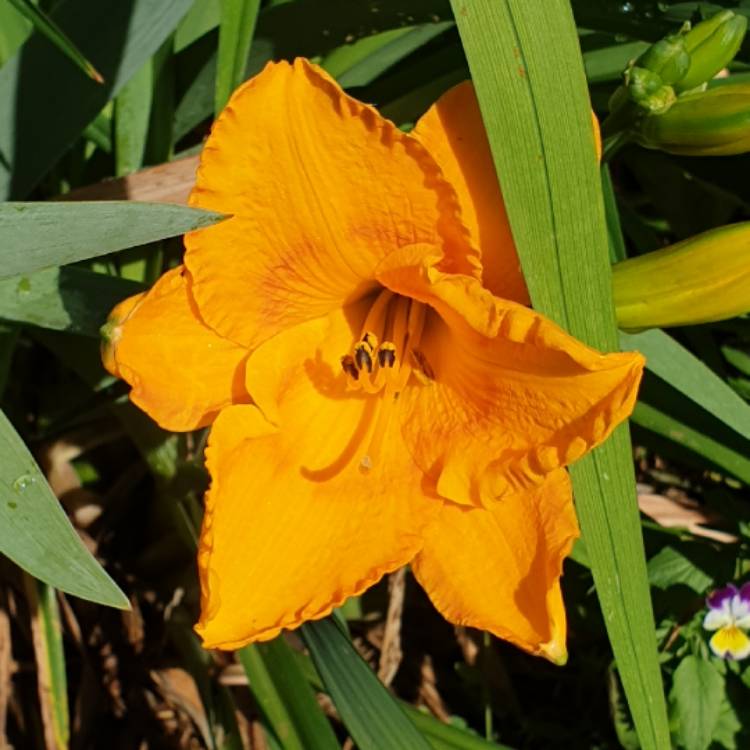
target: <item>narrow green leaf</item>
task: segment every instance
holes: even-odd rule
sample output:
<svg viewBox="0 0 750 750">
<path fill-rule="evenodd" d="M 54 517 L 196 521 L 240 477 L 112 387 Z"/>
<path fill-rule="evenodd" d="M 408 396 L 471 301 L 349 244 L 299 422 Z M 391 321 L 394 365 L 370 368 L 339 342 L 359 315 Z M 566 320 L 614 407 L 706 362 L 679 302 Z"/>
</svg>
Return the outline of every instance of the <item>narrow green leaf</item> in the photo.
<svg viewBox="0 0 750 750">
<path fill-rule="evenodd" d="M 588 343 L 606 351 L 618 348 L 612 300 L 606 225 L 599 172 L 595 161 L 588 92 L 575 27 L 568 2 L 525 3 L 520 0 L 453 0 L 454 11 L 474 81 L 498 172 L 502 176 L 503 192 L 518 252 L 534 305 Z M 671 747 L 656 649 L 653 617 L 638 513 L 627 425 L 616 430 L 609 441 L 571 468 L 579 516 L 596 587 L 618 667 L 643 749 L 652 750 Z"/>
<path fill-rule="evenodd" d="M 59 26 L 40 8 L 29 0 L 10 0 L 14 7 L 31 21 L 37 31 L 44 35 L 54 45 L 86 75 L 97 83 L 103 83 L 104 79 L 91 62 L 87 59 Z"/>
<path fill-rule="evenodd" d="M 214 224 L 225 217 L 219 214 L 178 205 L 122 201 L 97 201 L 70 203 L 0 203 L 0 279 L 48 267 L 60 265 L 103 255 L 126 248 L 153 242 Z"/>
<path fill-rule="evenodd" d="M 400 705 L 417 728 L 422 733 L 434 750 L 513 750 L 509 746 L 491 742 L 471 732 L 449 724 L 445 724 L 431 715 L 420 710 L 409 704 L 401 702 Z"/>
<path fill-rule="evenodd" d="M 201 37 L 218 26 L 221 18 L 221 0 L 196 0 L 191 7 L 176 29 L 174 37 L 174 49 L 176 53 L 184 49 Z"/>
<path fill-rule="evenodd" d="M 0 411 L 0 551 L 33 576 L 68 593 L 102 604 L 125 609 L 129 607 L 128 600 L 83 544 L 70 523 L 32 456 L 5 416 Z"/>
<path fill-rule="evenodd" d="M 639 351 L 646 356 L 648 369 L 735 431 L 750 440 L 750 406 L 721 378 L 677 341 L 660 329 L 654 329 L 638 334 L 620 333 L 620 343 L 623 350 L 630 351 Z"/>
<path fill-rule="evenodd" d="M 295 750 L 299 748 L 314 748 L 321 750 L 339 750 L 339 744 L 328 720 L 317 703 L 315 695 L 299 665 L 295 655 L 282 637 L 278 637 L 272 641 L 246 647 L 237 652 L 240 661 L 245 669 L 251 690 L 263 712 L 270 727 L 284 750 Z"/>
<path fill-rule="evenodd" d="M 669 440 L 703 457 L 720 469 L 725 470 L 744 482 L 750 485 L 750 460 L 746 452 L 737 450 L 715 439 L 671 416 L 655 406 L 641 402 L 636 405 L 631 420 L 637 425 Z"/>
<path fill-rule="evenodd" d="M 452 22 L 448 21 L 400 29 L 395 29 L 362 39 L 351 45 L 345 45 L 338 48 L 325 58 L 323 65 L 339 82 L 342 87 L 365 86 L 398 62 L 453 26 Z"/>
<path fill-rule="evenodd" d="M 245 78 L 245 69 L 260 6 L 260 0 L 222 0 L 222 11 L 219 32 L 215 100 L 215 113 L 221 112 L 232 92 Z"/>
<path fill-rule="evenodd" d="M 115 176 L 126 175 L 140 168 L 143 164 L 148 132 L 153 83 L 152 63 L 148 60 L 121 90 L 115 99 L 114 116 L 115 144 Z"/>
<path fill-rule="evenodd" d="M 8 2 L 0 2 L 0 67 L 13 55 L 33 31 L 33 25 Z"/>
<path fill-rule="evenodd" d="M 105 105 L 146 62 L 174 29 L 194 0 L 70 0 L 59 4 L 50 16 L 60 27 L 64 28 L 86 56 L 95 62 L 105 81 L 104 85 L 96 84 L 69 65 L 60 64 L 59 53 L 38 35 L 32 36 L 17 54 L 0 69 L 0 200 L 25 197 Z"/>
<path fill-rule="evenodd" d="M 20 276 L 0 280 L 0 319 L 99 338 L 99 330 L 113 307 L 121 300 L 144 290 L 143 285 L 117 277 L 94 273 L 77 267 L 55 267 Z"/>
<path fill-rule="evenodd" d="M 513 750 L 509 746 L 494 743 L 484 739 L 472 731 L 452 724 L 447 724 L 426 711 L 419 709 L 403 700 L 397 702 L 435 750 Z M 309 656 L 300 652 L 292 652 L 301 673 L 316 691 L 324 692 L 325 688 Z"/>
<path fill-rule="evenodd" d="M 687 655 L 674 672 L 673 685 L 670 698 L 679 722 L 678 733 L 684 750 L 706 750 L 711 743 L 714 729 L 718 721 L 724 692 L 724 678 L 710 662 L 693 655 Z"/>
<path fill-rule="evenodd" d="M 45 691 L 42 712 L 51 714 L 44 720 L 50 722 L 57 750 L 63 750 L 68 747 L 70 735 L 66 669 L 62 635 L 62 628 L 56 590 L 52 587 L 25 574 L 24 582 L 32 618 L 32 629 L 40 689 Z"/>
<path fill-rule="evenodd" d="M 347 637 L 331 618 L 310 622 L 302 626 L 302 634 L 316 668 L 346 727 L 360 750 L 429 750 L 430 745 L 356 651 Z"/>
</svg>

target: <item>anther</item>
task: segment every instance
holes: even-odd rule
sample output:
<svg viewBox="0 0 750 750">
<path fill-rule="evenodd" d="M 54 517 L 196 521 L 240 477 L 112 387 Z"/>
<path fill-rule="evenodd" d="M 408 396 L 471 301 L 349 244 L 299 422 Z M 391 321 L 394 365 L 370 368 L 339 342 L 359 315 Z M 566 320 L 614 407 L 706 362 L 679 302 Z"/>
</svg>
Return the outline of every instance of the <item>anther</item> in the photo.
<svg viewBox="0 0 750 750">
<path fill-rule="evenodd" d="M 370 348 L 371 352 L 373 352 L 377 349 L 378 345 L 378 341 L 377 337 L 372 331 L 367 331 L 362 335 L 361 342 L 367 344 Z"/>
<path fill-rule="evenodd" d="M 378 362 L 380 367 L 386 367 L 393 368 L 396 361 L 396 346 L 391 342 L 384 342 L 380 346 L 377 353 Z"/>
<path fill-rule="evenodd" d="M 359 377 L 359 371 L 352 356 L 346 355 L 341 358 L 341 365 L 343 370 L 346 374 L 350 376 L 356 381 Z"/>
<path fill-rule="evenodd" d="M 366 368 L 368 373 L 372 373 L 373 365 L 372 355 L 373 351 L 368 343 L 361 341 L 354 346 L 354 362 L 360 371 Z"/>
</svg>

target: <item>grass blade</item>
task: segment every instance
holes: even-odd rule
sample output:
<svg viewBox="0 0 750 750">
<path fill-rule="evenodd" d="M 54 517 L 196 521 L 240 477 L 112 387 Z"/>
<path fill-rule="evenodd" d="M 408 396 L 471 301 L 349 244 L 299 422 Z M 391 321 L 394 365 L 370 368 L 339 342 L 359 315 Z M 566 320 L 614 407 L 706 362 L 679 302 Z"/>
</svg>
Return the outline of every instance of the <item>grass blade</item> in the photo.
<svg viewBox="0 0 750 750">
<path fill-rule="evenodd" d="M 120 608 L 129 608 L 128 600 L 86 548 L 74 530 L 32 456 L 6 417 L 0 411 L 0 532 L 0 551 L 33 576 L 59 589 L 88 600 Z"/>
<path fill-rule="evenodd" d="M 354 649 L 349 639 L 331 618 L 310 622 L 302 626 L 302 634 L 316 668 L 344 723 L 360 750 L 429 750 L 430 745 L 368 666 Z"/>
<path fill-rule="evenodd" d="M 64 750 L 68 747 L 70 733 L 66 670 L 59 608 L 54 588 L 35 580 L 30 575 L 25 575 L 24 580 L 26 596 L 31 616 L 32 639 L 37 668 L 38 691 L 45 737 L 47 747 Z"/>
<path fill-rule="evenodd" d="M 519 0 L 477 0 L 472 4 L 452 0 L 456 18 L 475 84 L 524 272 L 535 306 L 591 345 L 606 350 L 617 349 L 617 336 L 611 296 L 607 235 L 599 172 L 595 163 L 587 87 L 574 23 L 568 2 L 523 3 Z M 608 442 L 571 468 L 578 512 L 608 633 L 643 748 L 647 750 L 671 747 L 655 641 L 654 624 L 637 506 L 627 426 L 619 427 Z"/>
<path fill-rule="evenodd" d="M 215 98 L 215 113 L 221 112 L 232 92 L 245 78 L 245 69 L 260 6 L 260 0 L 222 0 L 222 11 L 219 29 L 219 39 L 217 63 Z"/>
<path fill-rule="evenodd" d="M 284 750 L 303 750 L 308 747 L 322 750 L 339 750 L 339 745 L 332 728 L 317 702 L 313 691 L 300 668 L 295 655 L 281 636 L 270 642 L 250 645 L 236 653 L 246 672 L 250 688 L 265 717 L 267 724 Z"/>
<path fill-rule="evenodd" d="M 17 54 L 0 69 L 0 200 L 25 197 L 102 109 L 149 59 L 173 30 L 192 4 L 192 0 L 71 0 L 59 4 L 51 16 L 59 26 L 65 28 L 87 57 L 95 61 L 105 80 L 105 85 L 95 84 L 70 66 L 59 64 L 58 52 L 35 34 L 22 47 Z"/>
<path fill-rule="evenodd" d="M 621 346 L 624 350 L 641 352 L 646 356 L 648 369 L 743 437 L 750 440 L 750 405 L 735 392 L 731 387 L 700 360 L 670 336 L 660 329 L 655 329 L 637 334 L 620 333 Z"/>
<path fill-rule="evenodd" d="M 0 279 L 48 267 L 61 265 L 168 238 L 211 225 L 224 218 L 219 214 L 181 206 L 127 202 L 100 202 L 71 203 L 0 203 L 0 243 L 2 262 L 0 269 Z"/>
<path fill-rule="evenodd" d="M 150 117 L 153 80 L 152 62 L 148 60 L 122 89 L 115 99 L 114 118 L 115 144 L 115 174 L 119 177 L 140 169 L 143 164 Z"/>
<path fill-rule="evenodd" d="M 22 14 L 31 21 L 37 31 L 44 35 L 51 42 L 88 77 L 100 84 L 104 83 L 104 79 L 94 66 L 81 52 L 65 33 L 43 10 L 35 5 L 29 0 L 10 0 L 11 4 Z"/>
</svg>

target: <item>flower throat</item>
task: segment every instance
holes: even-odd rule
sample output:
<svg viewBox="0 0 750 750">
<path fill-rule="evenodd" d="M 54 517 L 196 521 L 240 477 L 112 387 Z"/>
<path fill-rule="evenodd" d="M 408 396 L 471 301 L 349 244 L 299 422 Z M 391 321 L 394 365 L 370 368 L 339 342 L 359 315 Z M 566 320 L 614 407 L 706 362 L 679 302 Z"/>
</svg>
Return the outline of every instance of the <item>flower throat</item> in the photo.
<svg viewBox="0 0 750 750">
<path fill-rule="evenodd" d="M 364 322 L 359 340 L 355 342 L 350 352 L 341 358 L 341 366 L 347 377 L 348 388 L 353 391 L 361 390 L 368 394 L 380 396 L 372 409 L 368 409 L 369 416 L 366 434 L 361 442 L 367 446 L 360 458 L 360 470 L 366 473 L 370 471 L 379 459 L 383 439 L 389 425 L 394 405 L 413 373 L 422 383 L 433 379 L 432 371 L 423 354 L 418 348 L 424 328 L 427 311 L 426 305 L 396 294 L 388 290 L 382 290 L 376 298 Z"/>
</svg>

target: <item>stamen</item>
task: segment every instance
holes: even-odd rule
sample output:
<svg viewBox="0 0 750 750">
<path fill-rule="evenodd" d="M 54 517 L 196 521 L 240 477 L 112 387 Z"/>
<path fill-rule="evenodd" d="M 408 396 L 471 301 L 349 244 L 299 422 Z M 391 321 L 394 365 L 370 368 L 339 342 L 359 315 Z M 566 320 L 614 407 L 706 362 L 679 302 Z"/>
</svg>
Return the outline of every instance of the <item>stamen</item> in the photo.
<svg viewBox="0 0 750 750">
<path fill-rule="evenodd" d="M 388 367 L 393 368 L 396 362 L 396 347 L 392 342 L 386 341 L 378 347 L 377 357 L 378 363 L 381 368 Z"/>
<path fill-rule="evenodd" d="M 374 352 L 378 347 L 378 341 L 377 337 L 373 332 L 369 331 L 365 331 L 361 338 L 361 341 L 369 346 L 371 351 Z"/>
<path fill-rule="evenodd" d="M 359 379 L 359 371 L 355 364 L 354 360 L 351 355 L 346 355 L 341 358 L 341 365 L 344 372 L 356 381 Z"/>
<path fill-rule="evenodd" d="M 369 345 L 364 341 L 359 341 L 354 348 L 354 361 L 357 367 L 360 371 L 366 368 L 368 373 L 372 373 L 373 367 L 373 361 L 372 357 L 373 351 Z"/>
</svg>

